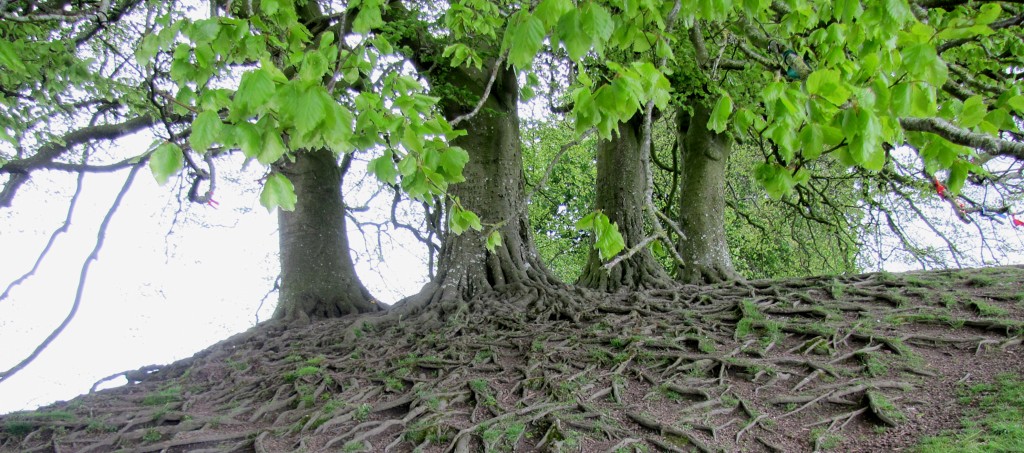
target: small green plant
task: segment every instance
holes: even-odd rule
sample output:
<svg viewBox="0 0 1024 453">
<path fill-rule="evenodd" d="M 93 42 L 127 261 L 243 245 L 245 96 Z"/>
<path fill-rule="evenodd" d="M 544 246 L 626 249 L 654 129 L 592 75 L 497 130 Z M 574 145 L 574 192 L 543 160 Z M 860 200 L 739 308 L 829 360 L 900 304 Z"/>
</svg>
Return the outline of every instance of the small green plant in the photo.
<svg viewBox="0 0 1024 453">
<path fill-rule="evenodd" d="M 403 390 L 405 386 L 404 382 L 401 379 L 393 377 L 388 377 L 384 379 L 384 381 L 386 390 L 396 392 Z"/>
<path fill-rule="evenodd" d="M 369 403 L 363 403 L 357 407 L 353 415 L 353 419 L 360 422 L 366 421 L 371 413 L 372 407 Z"/>
<path fill-rule="evenodd" d="M 156 442 L 162 439 L 162 435 L 159 431 L 154 428 L 147 429 L 142 438 L 143 442 L 151 443 Z"/>
</svg>

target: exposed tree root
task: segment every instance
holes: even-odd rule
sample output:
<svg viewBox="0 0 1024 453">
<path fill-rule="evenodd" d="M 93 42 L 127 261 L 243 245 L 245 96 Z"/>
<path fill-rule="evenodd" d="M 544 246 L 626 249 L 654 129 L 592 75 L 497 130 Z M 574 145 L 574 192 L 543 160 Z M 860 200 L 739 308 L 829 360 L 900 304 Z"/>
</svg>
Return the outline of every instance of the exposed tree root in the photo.
<svg viewBox="0 0 1024 453">
<path fill-rule="evenodd" d="M 88 395 L 35 412 L 0 417 L 0 451 L 386 451 L 390 452 L 551 451 L 809 451 L 852 431 L 877 436 L 872 426 L 903 427 L 912 422 L 907 407 L 920 408 L 930 381 L 941 379 L 952 383 L 966 372 L 930 358 L 942 352 L 1020 372 L 1020 361 L 1002 359 L 1004 353 L 1021 351 L 1024 269 L 1013 267 L 960 273 L 885 274 L 656 289 L 611 295 L 580 289 L 528 283 L 507 284 L 477 298 L 433 303 L 411 300 L 387 313 L 331 320 L 285 329 L 271 324 L 218 344 L 185 362 L 132 375 L 139 383 Z M 991 277 L 985 285 L 966 284 L 979 275 Z"/>
</svg>

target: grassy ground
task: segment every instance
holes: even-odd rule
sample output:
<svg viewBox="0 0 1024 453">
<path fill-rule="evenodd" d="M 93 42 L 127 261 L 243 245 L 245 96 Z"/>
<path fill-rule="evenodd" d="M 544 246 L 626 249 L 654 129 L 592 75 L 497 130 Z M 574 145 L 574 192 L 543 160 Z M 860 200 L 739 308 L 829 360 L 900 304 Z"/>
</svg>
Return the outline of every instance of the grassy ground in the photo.
<svg viewBox="0 0 1024 453">
<path fill-rule="evenodd" d="M 925 439 L 915 451 L 919 453 L 974 452 L 1024 452 L 1024 381 L 1021 377 L 1006 373 L 998 375 L 995 382 L 961 387 L 960 403 L 970 408 L 967 412 L 968 416 L 963 421 L 963 430 L 956 432 L 949 432 Z"/>
</svg>

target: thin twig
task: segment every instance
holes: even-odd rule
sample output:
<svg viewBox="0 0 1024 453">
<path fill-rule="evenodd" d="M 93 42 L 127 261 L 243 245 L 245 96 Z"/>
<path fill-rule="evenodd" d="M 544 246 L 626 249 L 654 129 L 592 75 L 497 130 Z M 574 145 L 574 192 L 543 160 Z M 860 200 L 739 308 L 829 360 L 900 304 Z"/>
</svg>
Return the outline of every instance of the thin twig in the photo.
<svg viewBox="0 0 1024 453">
<path fill-rule="evenodd" d="M 495 62 L 487 84 L 483 93 L 479 101 L 472 111 L 466 114 L 461 115 L 450 121 L 450 124 L 453 128 L 463 121 L 470 119 L 478 113 L 486 102 L 489 97 L 497 76 L 508 53 L 506 52 L 501 54 Z"/>
</svg>

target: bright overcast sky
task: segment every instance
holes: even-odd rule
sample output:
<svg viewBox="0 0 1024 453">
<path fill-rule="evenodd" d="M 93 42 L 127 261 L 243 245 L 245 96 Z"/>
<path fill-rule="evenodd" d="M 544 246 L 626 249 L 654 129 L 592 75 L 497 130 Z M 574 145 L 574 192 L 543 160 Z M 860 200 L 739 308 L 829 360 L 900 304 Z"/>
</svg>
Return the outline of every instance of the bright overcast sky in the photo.
<svg viewBox="0 0 1024 453">
<path fill-rule="evenodd" d="M 174 184 L 158 187 L 147 169 L 143 169 L 111 224 L 99 260 L 92 264 L 79 313 L 63 334 L 31 365 L 0 385 L 0 413 L 36 407 L 85 393 L 96 380 L 118 372 L 152 364 L 164 364 L 187 356 L 254 325 L 260 300 L 272 286 L 278 272 L 276 216 L 259 205 L 257 186 L 220 180 L 215 198 L 221 204 L 217 209 L 200 205 L 185 206 L 188 213 L 167 238 L 177 206 Z M 72 304 L 82 264 L 94 246 L 97 228 L 128 173 L 123 171 L 113 175 L 87 175 L 70 231 L 60 237 L 38 273 L 16 289 L 0 305 L 0 368 L 5 370 L 27 356 L 65 317 Z M 50 234 L 63 220 L 76 181 L 73 175 L 39 172 L 18 194 L 11 209 L 0 209 L 0 290 L 31 267 Z M 380 299 L 389 303 L 418 290 L 427 278 L 414 240 L 403 240 L 410 248 L 386 251 L 387 263 L 371 269 L 369 260 L 360 258 L 357 268 L 365 284 Z M 276 292 L 259 311 L 261 321 L 270 317 L 276 301 Z M 362 249 L 364 242 L 351 230 L 353 248 Z M 242 181 L 255 181 L 259 172 L 242 173 Z M 225 172 L 231 164 L 223 163 L 217 168 Z"/>
</svg>

